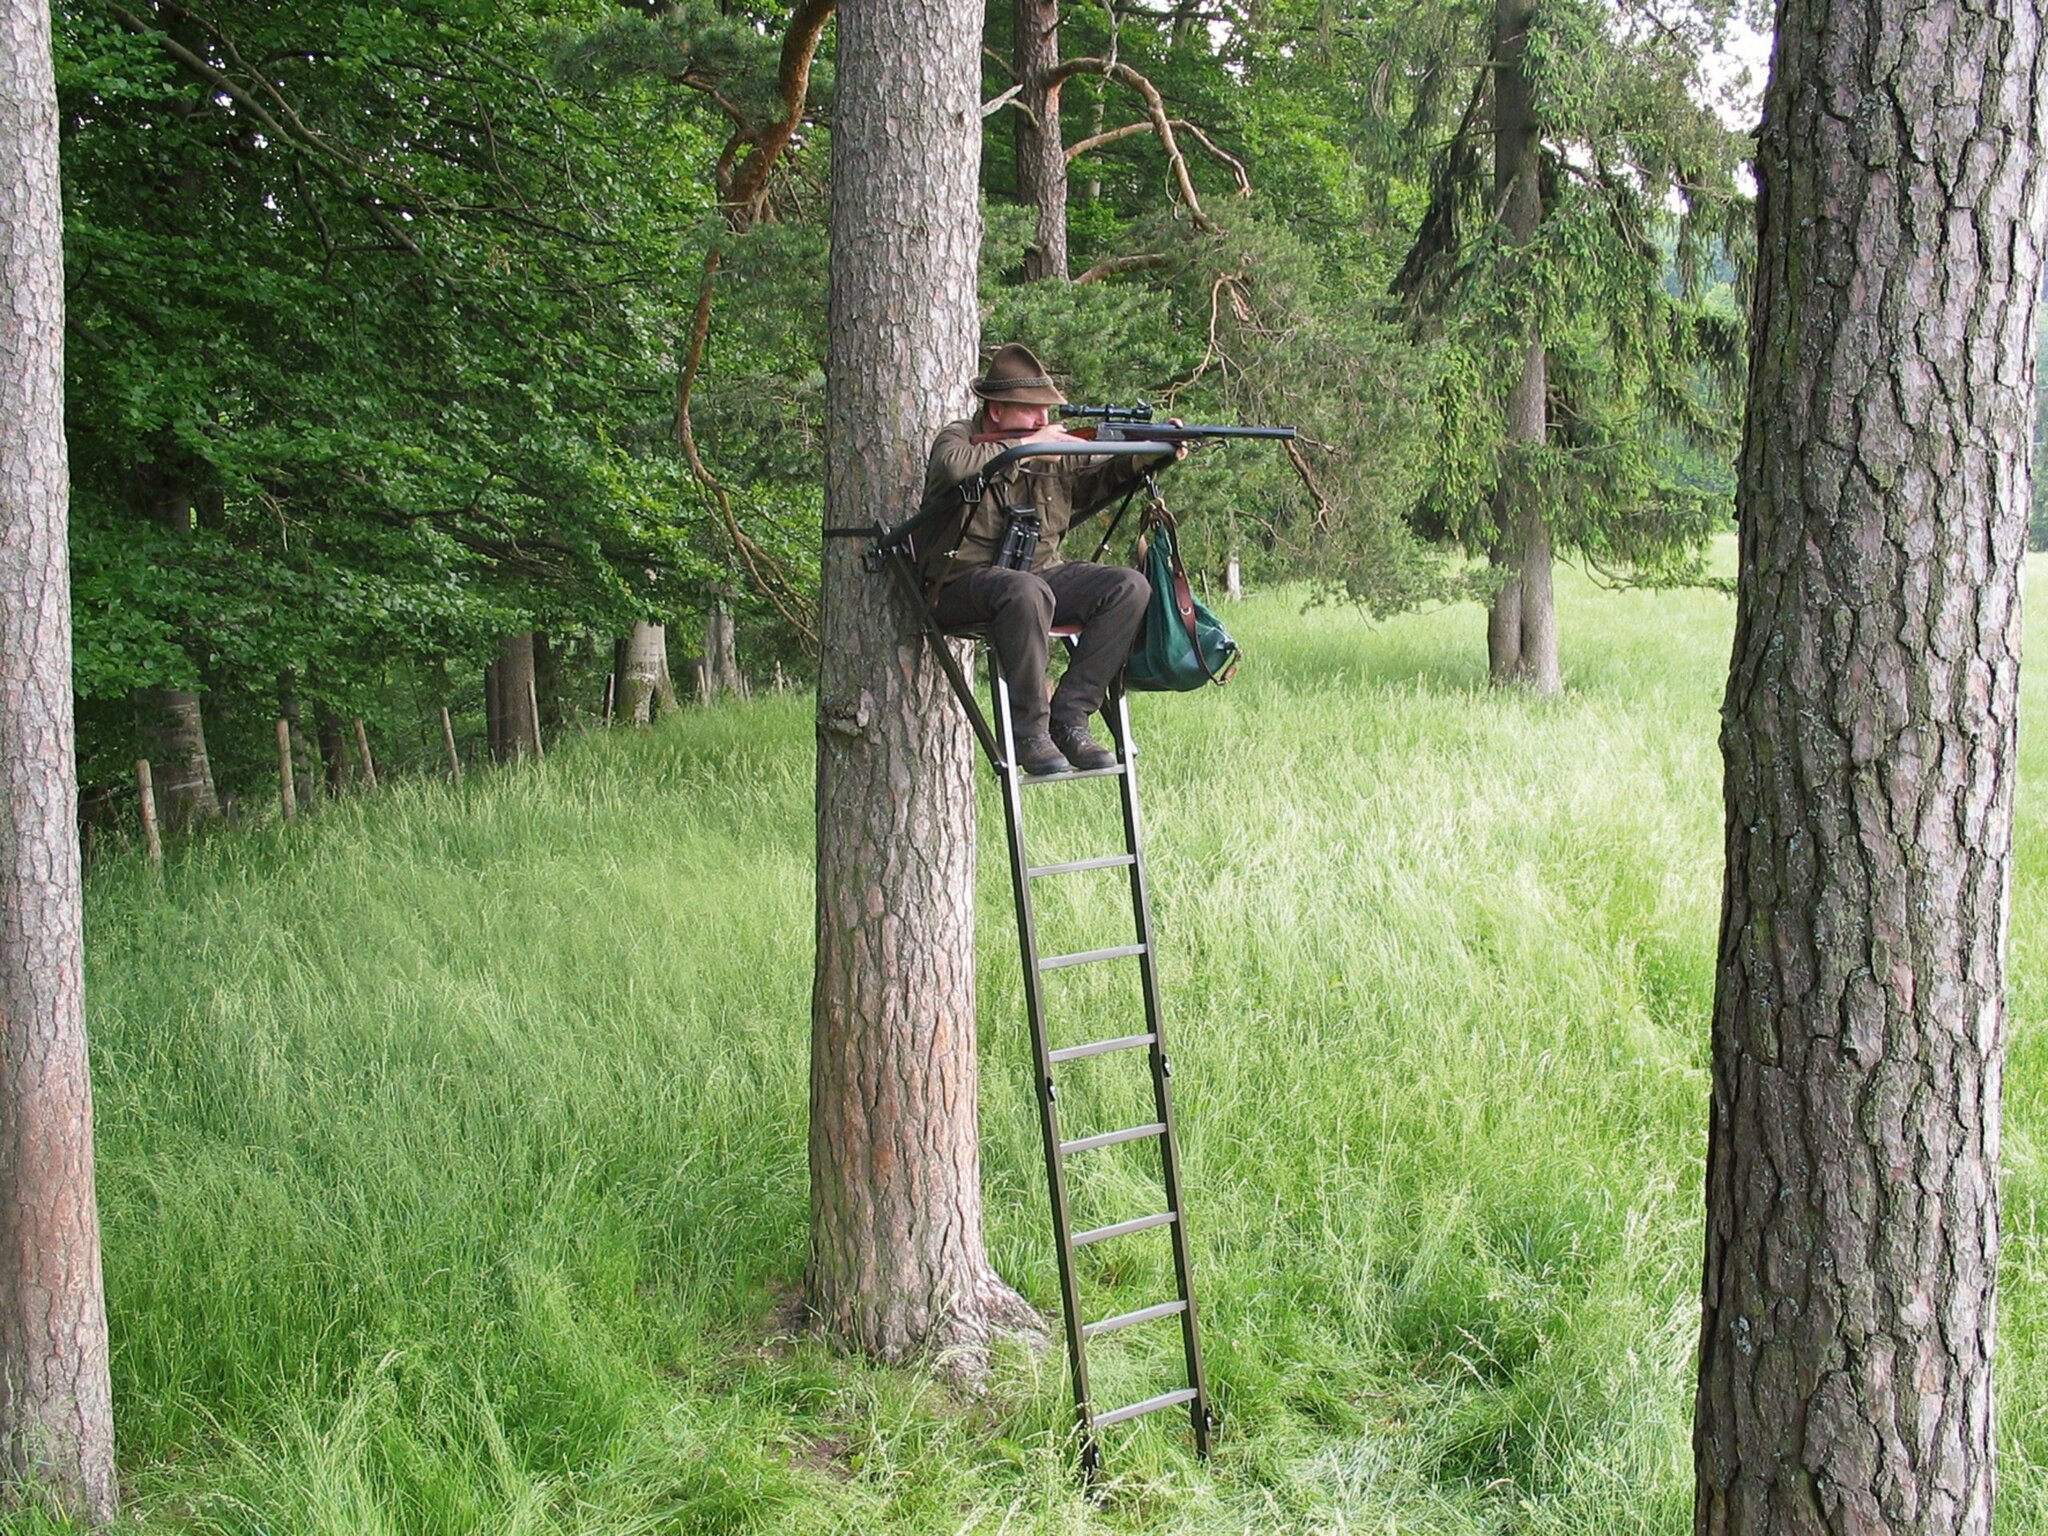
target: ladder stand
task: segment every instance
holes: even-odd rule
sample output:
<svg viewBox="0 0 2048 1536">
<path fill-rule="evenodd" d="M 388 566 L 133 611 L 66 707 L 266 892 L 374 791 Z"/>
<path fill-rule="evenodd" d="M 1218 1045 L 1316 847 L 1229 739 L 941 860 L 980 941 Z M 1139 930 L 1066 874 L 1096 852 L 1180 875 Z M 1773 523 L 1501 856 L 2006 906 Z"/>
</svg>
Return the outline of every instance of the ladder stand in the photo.
<svg viewBox="0 0 2048 1536">
<path fill-rule="evenodd" d="M 1099 1431 L 1160 1410 L 1186 1406 L 1198 1455 L 1207 1458 L 1215 1421 L 1204 1374 L 1185 1220 L 1171 1092 L 1172 1068 L 1166 1046 L 1144 860 L 1142 829 L 1128 701 L 1120 679 L 1111 689 L 1105 714 L 1119 762 L 1111 768 L 1028 777 L 1018 770 L 1006 678 L 992 646 L 987 649 L 993 720 L 983 713 L 971 681 L 930 613 L 908 556 L 884 545 L 879 558 L 894 570 L 921 617 L 924 632 L 963 707 L 1001 786 L 1043 1144 L 1053 1221 L 1066 1344 L 1077 1415 L 1083 1473 L 1092 1477 L 1100 1467 Z M 1035 882 L 1116 867 L 1128 870 L 1133 922 L 1132 943 L 1050 956 L 1040 952 L 1032 897 Z M 1042 979 L 1053 970 L 1133 959 L 1139 967 L 1144 1011 L 1143 1031 L 1084 1044 L 1049 1046 Z M 1066 862 L 1033 865 L 1027 849 L 1023 799 L 1085 779 L 1117 778 L 1125 843 L 1121 852 Z M 1177 1286 L 1175 1298 L 1095 1321 L 1084 1321 L 1077 1250 L 1158 1227 L 1167 1228 Z M 1067 1196 L 1067 1162 L 1102 1148 L 1143 1139 L 1159 1142 L 1163 1210 L 1075 1232 Z M 1087 1343 L 1128 1327 L 1175 1317 L 1179 1318 L 1186 1386 L 1099 1413 L 1090 1394 Z M 1063 1140 L 1055 1068 L 1082 1058 L 1144 1051 L 1152 1086 L 1152 1116 L 1145 1124 Z M 1074 631 L 1055 630 L 1054 635 L 1072 642 Z"/>
</svg>

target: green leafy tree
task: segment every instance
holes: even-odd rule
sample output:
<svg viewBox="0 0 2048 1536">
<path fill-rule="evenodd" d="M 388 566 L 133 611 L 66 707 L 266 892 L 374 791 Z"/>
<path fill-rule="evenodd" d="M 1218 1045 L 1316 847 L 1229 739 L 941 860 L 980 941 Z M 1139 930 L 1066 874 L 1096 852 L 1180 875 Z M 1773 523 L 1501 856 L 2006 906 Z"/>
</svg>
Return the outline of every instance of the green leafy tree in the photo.
<svg viewBox="0 0 2048 1536">
<path fill-rule="evenodd" d="M 1412 246 L 1393 287 L 1437 355 L 1438 448 L 1416 517 L 1419 530 L 1486 559 L 1491 676 L 1551 693 L 1563 685 L 1549 572 L 1560 551 L 1645 581 L 1687 580 L 1726 502 L 1670 474 L 1670 441 L 1724 451 L 1732 444 L 1732 390 L 1743 343 L 1740 312 L 1700 280 L 1710 258 L 1740 257 L 1746 201 L 1736 189 L 1741 144 L 1706 105 L 1702 64 L 1721 24 L 1713 12 L 1683 12 L 1675 19 L 1564 0 L 1503 0 L 1492 8 L 1451 7 L 1411 38 L 1405 61 L 1415 84 L 1401 109 L 1410 146 L 1441 137 Z M 1669 228 L 1672 259 L 1657 237 Z"/>
</svg>

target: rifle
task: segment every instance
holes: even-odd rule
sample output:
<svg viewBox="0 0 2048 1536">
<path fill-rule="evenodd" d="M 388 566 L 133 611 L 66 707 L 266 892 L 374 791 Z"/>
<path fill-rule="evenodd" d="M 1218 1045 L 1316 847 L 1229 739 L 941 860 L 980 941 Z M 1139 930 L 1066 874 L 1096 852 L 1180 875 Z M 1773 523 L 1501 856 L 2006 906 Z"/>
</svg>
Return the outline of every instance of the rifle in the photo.
<svg viewBox="0 0 2048 1536">
<path fill-rule="evenodd" d="M 1067 405 L 1059 408 L 1061 417 L 1095 421 L 1094 442 L 1132 442 L 1187 443 L 1234 439 L 1293 440 L 1298 436 L 1297 429 L 1290 426 L 1177 425 L 1154 421 L 1152 405 L 1142 399 L 1131 405 Z"/>
</svg>

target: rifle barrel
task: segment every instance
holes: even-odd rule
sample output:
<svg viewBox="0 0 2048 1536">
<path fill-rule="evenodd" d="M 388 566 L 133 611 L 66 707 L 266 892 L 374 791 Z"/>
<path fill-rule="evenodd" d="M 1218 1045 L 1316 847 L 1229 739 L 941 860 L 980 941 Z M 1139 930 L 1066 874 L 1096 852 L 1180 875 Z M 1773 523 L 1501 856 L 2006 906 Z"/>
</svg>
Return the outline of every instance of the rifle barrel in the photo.
<svg viewBox="0 0 2048 1536">
<path fill-rule="evenodd" d="M 1121 439 L 1133 441 L 1190 441 L 1208 438 L 1229 438 L 1275 440 L 1294 440 L 1298 435 L 1297 429 L 1290 426 L 1187 425 L 1179 427 L 1163 424 L 1117 422 L 1113 428 Z"/>
</svg>

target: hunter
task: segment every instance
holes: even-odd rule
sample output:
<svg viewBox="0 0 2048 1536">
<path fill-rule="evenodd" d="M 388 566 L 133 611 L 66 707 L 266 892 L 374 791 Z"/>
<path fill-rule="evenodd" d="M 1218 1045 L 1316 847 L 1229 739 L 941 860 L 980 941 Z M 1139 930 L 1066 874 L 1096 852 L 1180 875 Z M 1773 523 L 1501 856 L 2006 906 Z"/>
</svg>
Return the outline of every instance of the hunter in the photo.
<svg viewBox="0 0 2048 1536">
<path fill-rule="evenodd" d="M 937 623 L 948 630 L 982 627 L 999 658 L 1009 687 L 1018 768 L 1031 776 L 1113 767 L 1117 757 L 1090 734 L 1088 725 L 1132 649 L 1143 621 L 1149 590 L 1146 577 L 1132 568 L 1064 559 L 1058 546 L 1069 528 L 1139 486 L 1149 468 L 1186 455 L 1186 446 L 1162 447 L 1159 458 L 1050 457 L 1013 463 L 984 480 L 983 468 L 1001 453 L 1031 443 L 1069 443 L 1083 440 L 1050 421 L 1050 410 L 1067 402 L 1029 347 L 1013 343 L 999 348 L 971 388 L 980 403 L 974 417 L 952 422 L 940 431 L 929 454 L 921 512 L 943 516 L 958 508 L 957 535 L 932 540 L 922 555 L 921 572 Z M 1047 697 L 1048 635 L 1054 626 L 1079 626 L 1077 646 L 1057 687 Z M 1019 537 L 1011 513 L 1018 508 L 1036 509 L 1036 544 Z"/>
</svg>

